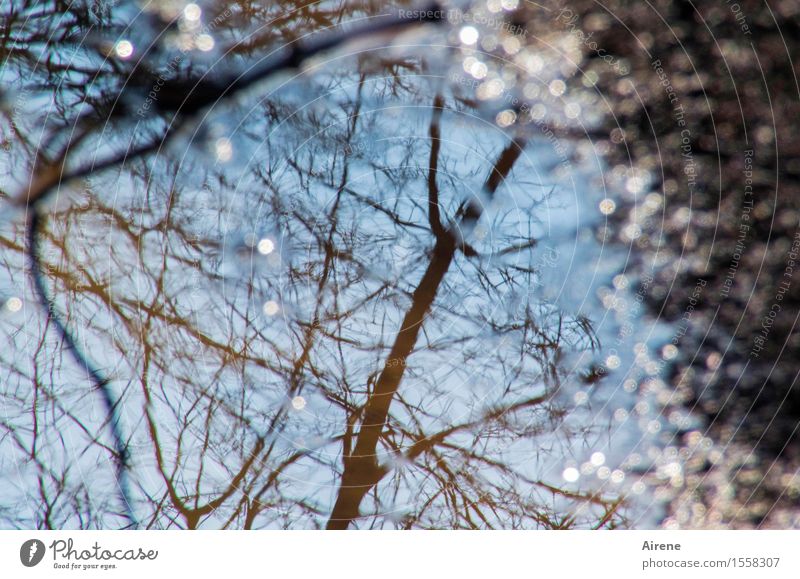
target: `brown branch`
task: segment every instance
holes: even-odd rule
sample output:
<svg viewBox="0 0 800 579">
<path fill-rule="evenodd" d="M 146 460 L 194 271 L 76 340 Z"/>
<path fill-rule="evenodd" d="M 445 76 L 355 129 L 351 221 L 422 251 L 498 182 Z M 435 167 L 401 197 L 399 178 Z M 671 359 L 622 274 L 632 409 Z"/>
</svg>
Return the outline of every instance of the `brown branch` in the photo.
<svg viewBox="0 0 800 579">
<path fill-rule="evenodd" d="M 431 147 L 428 174 L 428 199 L 429 209 L 428 214 L 430 226 L 433 233 L 437 240 L 443 238 L 446 234 L 441 222 L 439 200 L 439 191 L 437 181 L 438 166 L 441 143 L 440 134 L 441 136 L 440 122 L 444 104 L 443 96 L 437 95 L 434 100 L 433 107 L 433 113 L 429 131 L 431 142 Z"/>
<path fill-rule="evenodd" d="M 453 239 L 448 236 L 438 241 L 427 269 L 413 295 L 411 307 L 407 312 L 385 365 L 375 384 L 375 390 L 364 408 L 364 417 L 354 449 L 344 469 L 337 499 L 327 525 L 327 529 L 345 529 L 358 516 L 360 503 L 369 490 L 374 487 L 387 471 L 377 464 L 376 455 L 377 444 L 387 420 L 390 405 L 403 377 L 407 360 L 414 347 L 425 316 L 428 312 L 439 288 L 455 256 L 456 247 Z"/>
<path fill-rule="evenodd" d="M 434 101 L 434 111 L 430 129 L 430 136 L 432 141 L 428 177 L 429 207 L 429 218 L 436 240 L 430 263 L 412 296 L 411 307 L 407 312 L 385 364 L 376 382 L 374 391 L 364 407 L 363 421 L 355 443 L 355 447 L 345 462 L 337 498 L 327 524 L 326 529 L 346 529 L 359 515 L 360 504 L 368 492 L 373 489 L 388 471 L 377 463 L 376 454 L 378 443 L 386 425 L 391 404 L 403 378 L 408 358 L 413 350 L 424 320 L 453 261 L 457 250 L 465 247 L 465 243 L 459 243 L 454 233 L 442 227 L 440 220 L 436 175 L 440 150 L 440 130 L 439 125 L 444 103 L 438 94 Z M 524 142 L 513 140 L 500 154 L 492 169 L 485 186 L 488 192 L 493 193 L 510 172 L 524 147 Z M 469 210 L 463 217 L 470 218 Z"/>
</svg>

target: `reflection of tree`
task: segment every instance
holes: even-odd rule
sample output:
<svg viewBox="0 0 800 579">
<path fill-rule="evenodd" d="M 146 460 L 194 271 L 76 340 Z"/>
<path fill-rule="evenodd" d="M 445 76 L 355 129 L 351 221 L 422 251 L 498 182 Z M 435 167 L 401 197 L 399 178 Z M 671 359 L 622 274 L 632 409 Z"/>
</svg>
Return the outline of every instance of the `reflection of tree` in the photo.
<svg viewBox="0 0 800 579">
<path fill-rule="evenodd" d="M 4 379 L 3 451 L 31 461 L 21 472 L 39 481 L 35 495 L 35 514 L 2 511 L 7 524 L 110 527 L 135 516 L 144 527 L 284 527 L 294 526 L 431 528 L 617 526 L 617 499 L 562 489 L 541 465 L 560 449 L 562 408 L 556 395 L 564 380 L 563 353 L 595 346 L 589 323 L 536 298 L 533 224 L 547 191 L 524 180 L 530 164 L 522 132 L 514 138 L 458 126 L 458 102 L 444 91 L 433 99 L 421 60 L 383 57 L 346 63 L 332 74 L 323 69 L 258 103 L 231 146 L 253 157 L 247 166 L 218 164 L 203 172 L 203 151 L 160 148 L 166 135 L 185 144 L 177 130 L 196 122 L 174 114 L 169 104 L 184 94 L 177 82 L 162 89 L 160 113 L 145 126 L 157 136 L 132 145 L 137 155 L 104 156 L 93 166 L 94 145 L 119 146 L 131 126 L 125 107 L 107 105 L 135 71 L 115 63 L 94 89 L 77 82 L 53 96 L 56 103 L 91 100 L 101 119 L 117 110 L 114 130 L 84 114 L 74 133 L 75 115 L 64 106 L 52 121 L 52 145 L 25 147 L 25 127 L 16 127 L 20 157 L 40 153 L 27 201 L 34 202 L 29 244 L 40 294 L 49 294 L 53 316 L 26 315 L 28 342 L 11 352 Z M 514 212 L 493 210 L 495 193 L 519 185 L 535 191 Z M 219 101 L 225 116 L 230 84 L 200 84 L 192 110 Z M 108 459 L 117 466 L 130 514 L 105 490 Z M 24 241 L 11 234 L 3 238 L 9 270 L 24 251 Z M 55 85 L 53 75 L 72 73 L 55 65 L 35 78 L 45 86 Z M 21 45 L 33 46 L 35 24 L 26 19 L 19 29 L 30 34 Z M 104 407 L 96 412 L 88 383 L 100 391 Z M 323 15 L 305 15 L 286 30 L 304 26 Z M 48 205 L 55 192 L 78 198 Z M 33 48 L 16 55 L 23 72 Z M 94 24 L 75 18 L 73 34 Z M 230 34 L 244 15 L 222 24 Z M 64 173 L 87 180 L 60 183 Z M 100 76 L 101 66 L 76 76 Z M 481 147 L 463 146 L 477 134 Z M 291 53 L 291 66 L 308 53 Z M 177 121 L 168 132 L 159 122 Z M 309 106 L 308 95 L 325 95 Z M 399 102 L 404 116 L 391 116 Z M 71 352 L 83 368 L 63 356 Z"/>
</svg>

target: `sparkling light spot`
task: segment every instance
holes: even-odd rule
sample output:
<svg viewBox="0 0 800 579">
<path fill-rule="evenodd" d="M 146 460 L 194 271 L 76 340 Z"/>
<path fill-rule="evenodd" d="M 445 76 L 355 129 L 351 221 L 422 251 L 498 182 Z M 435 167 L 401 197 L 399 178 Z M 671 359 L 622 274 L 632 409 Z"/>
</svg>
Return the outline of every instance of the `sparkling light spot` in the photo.
<svg viewBox="0 0 800 579">
<path fill-rule="evenodd" d="M 474 230 L 473 229 L 473 234 L 476 239 L 482 240 L 486 238 L 488 232 L 485 226 L 481 224 L 481 225 L 476 226 Z"/>
<path fill-rule="evenodd" d="M 483 49 L 487 51 L 492 51 L 496 49 L 498 41 L 496 36 L 490 35 L 485 37 L 481 40 L 480 44 Z"/>
<path fill-rule="evenodd" d="M 662 356 L 665 360 L 669 360 L 673 359 L 677 356 L 678 352 L 678 348 L 672 344 L 668 344 L 662 348 Z"/>
<path fill-rule="evenodd" d="M 563 80 L 557 79 L 550 82 L 548 86 L 549 92 L 554 96 L 560 96 L 564 94 L 566 90 L 566 85 Z"/>
<path fill-rule="evenodd" d="M 268 255 L 272 253 L 275 249 L 275 245 L 273 241 L 268 238 L 264 238 L 259 241 L 257 245 L 258 252 L 264 255 Z"/>
<path fill-rule="evenodd" d="M 565 481 L 570 482 L 575 482 L 580 478 L 580 473 L 577 468 L 573 467 L 567 467 L 562 473 L 562 477 Z"/>
<path fill-rule="evenodd" d="M 11 297 L 6 301 L 5 306 L 8 311 L 13 312 L 17 312 L 21 310 L 23 303 L 21 299 L 17 297 Z"/>
<path fill-rule="evenodd" d="M 194 3 L 190 3 L 184 8 L 183 13 L 184 18 L 189 21 L 195 22 L 200 20 L 202 14 L 202 10 L 198 5 Z"/>
<path fill-rule="evenodd" d="M 600 212 L 604 215 L 610 215 L 616 210 L 616 203 L 612 199 L 606 198 L 600 202 L 599 206 Z"/>
<path fill-rule="evenodd" d="M 501 95 L 505 88 L 503 81 L 499 79 L 494 79 L 483 83 L 477 88 L 476 95 L 482 100 L 492 99 Z"/>
<path fill-rule="evenodd" d="M 278 303 L 273 300 L 269 300 L 264 304 L 263 309 L 264 313 L 269 316 L 273 316 L 280 311 L 280 307 Z"/>
<path fill-rule="evenodd" d="M 609 478 L 611 471 L 612 470 L 605 466 L 603 466 L 598 469 L 597 473 L 597 477 L 602 480 Z"/>
<path fill-rule="evenodd" d="M 625 477 L 625 473 L 619 469 L 615 469 L 611 474 L 611 482 L 615 484 L 620 484 L 624 481 Z"/>
<path fill-rule="evenodd" d="M 114 50 L 116 55 L 120 58 L 125 59 L 129 58 L 133 54 L 134 48 L 131 42 L 127 40 L 121 40 L 116 43 Z"/>
<path fill-rule="evenodd" d="M 612 281 L 615 288 L 618 289 L 624 289 L 628 287 L 628 281 L 627 277 L 623 274 L 618 274 L 620 275 L 615 276 Z"/>
<path fill-rule="evenodd" d="M 662 201 L 662 196 L 657 193 L 651 193 L 646 196 L 645 201 L 645 205 L 654 210 L 660 208 Z"/>
<path fill-rule="evenodd" d="M 469 73 L 475 78 L 480 80 L 486 77 L 488 71 L 488 67 L 482 62 L 476 60 L 470 68 Z"/>
<path fill-rule="evenodd" d="M 206 52 L 213 50 L 215 43 L 213 37 L 208 34 L 199 34 L 195 40 L 195 44 L 197 48 L 201 51 Z"/>
<path fill-rule="evenodd" d="M 532 55 L 525 61 L 529 74 L 536 74 L 541 72 L 545 65 L 544 59 L 537 55 Z M 531 95 L 525 95 L 529 98 L 531 98 Z"/>
<path fill-rule="evenodd" d="M 641 193 L 643 189 L 643 185 L 642 180 L 634 176 L 627 179 L 626 182 L 626 190 L 633 194 Z"/>
<path fill-rule="evenodd" d="M 606 458 L 603 452 L 595 452 L 590 456 L 590 461 L 593 465 L 597 467 L 602 466 L 605 462 Z"/>
<path fill-rule="evenodd" d="M 722 358 L 720 354 L 716 352 L 712 352 L 707 358 L 706 361 L 706 365 L 708 369 L 712 370 L 716 370 L 720 365 Z"/>
<path fill-rule="evenodd" d="M 606 366 L 610 369 L 614 369 L 618 368 L 621 364 L 621 360 L 619 356 L 615 355 L 609 355 L 606 360 Z"/>
<path fill-rule="evenodd" d="M 594 71 L 589 71 L 583 76 L 582 83 L 585 87 L 590 88 L 594 86 L 599 80 L 599 75 Z"/>
<path fill-rule="evenodd" d="M 642 233 L 642 229 L 638 224 L 632 223 L 624 227 L 623 233 L 626 238 L 630 240 L 634 240 L 640 237 Z"/>
<path fill-rule="evenodd" d="M 529 83 L 524 86 L 523 90 L 523 94 L 526 98 L 530 99 L 534 99 L 538 97 L 540 92 L 540 87 L 532 83 Z"/>
<path fill-rule="evenodd" d="M 233 154 L 233 150 L 231 141 L 227 138 L 219 138 L 215 143 L 214 150 L 215 148 L 215 154 L 217 158 L 220 162 L 226 162 L 231 159 Z"/>
<path fill-rule="evenodd" d="M 303 397 L 298 395 L 293 398 L 291 404 L 294 409 L 299 411 L 304 409 L 306 405 L 306 401 Z"/>
<path fill-rule="evenodd" d="M 479 33 L 477 29 L 471 26 L 465 26 L 460 30 L 459 34 L 459 38 L 463 44 L 468 45 L 474 45 L 477 41 L 479 37 Z"/>
<path fill-rule="evenodd" d="M 542 103 L 538 103 L 532 107 L 530 115 L 533 120 L 536 121 L 544 119 L 547 112 L 546 108 Z"/>
<path fill-rule="evenodd" d="M 521 43 L 518 38 L 514 36 L 511 36 L 504 39 L 502 43 L 503 48 L 507 54 L 512 55 L 516 54 L 520 51 L 521 47 Z"/>
<path fill-rule="evenodd" d="M 669 415 L 669 422 L 679 428 L 683 428 L 687 427 L 691 423 L 688 417 L 683 415 L 682 413 L 676 410 L 677 411 L 672 411 Z"/>
<path fill-rule="evenodd" d="M 571 119 L 575 119 L 579 117 L 581 113 L 581 108 L 579 104 L 575 103 L 570 103 L 565 106 L 565 113 L 566 117 Z"/>
<path fill-rule="evenodd" d="M 517 116 L 515 112 L 511 110 L 504 110 L 496 115 L 496 121 L 499 126 L 505 128 L 511 126 L 516 120 Z"/>
</svg>

